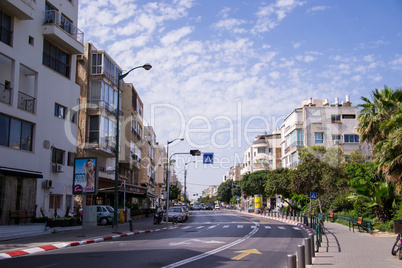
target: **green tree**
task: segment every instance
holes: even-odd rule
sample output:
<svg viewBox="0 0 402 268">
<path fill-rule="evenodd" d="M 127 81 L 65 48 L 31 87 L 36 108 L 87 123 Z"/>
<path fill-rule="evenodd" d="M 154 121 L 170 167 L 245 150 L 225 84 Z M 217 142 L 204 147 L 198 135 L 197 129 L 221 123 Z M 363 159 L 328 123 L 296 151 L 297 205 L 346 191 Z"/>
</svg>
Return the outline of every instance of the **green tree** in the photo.
<svg viewBox="0 0 402 268">
<path fill-rule="evenodd" d="M 179 188 L 176 185 L 172 184 L 174 185 L 170 185 L 169 190 L 169 198 L 172 200 L 178 200 L 178 196 L 179 196 L 181 192 Z"/>
<path fill-rule="evenodd" d="M 264 189 L 267 176 L 267 174 L 271 171 L 267 170 L 261 170 L 263 171 L 259 171 L 244 175 L 241 181 L 240 182 L 242 192 L 249 196 L 252 196 L 258 194 L 264 194 Z"/>
<path fill-rule="evenodd" d="M 402 132 L 401 128 L 402 124 L 402 91 L 393 89 L 389 87 L 385 86 L 383 90 L 375 89 L 372 93 L 372 101 L 365 97 L 361 97 L 365 103 L 358 105 L 363 108 L 359 116 L 359 125 L 358 129 L 361 134 L 362 141 L 366 141 L 374 145 L 373 153 L 374 159 L 378 160 L 380 169 L 392 179 L 393 178 L 401 184 L 402 176 L 402 150 L 401 137 Z"/>
<path fill-rule="evenodd" d="M 218 188 L 217 197 L 218 195 L 218 200 L 222 201 L 226 203 L 229 203 L 232 196 L 232 181 L 230 180 L 226 180 L 226 181 L 220 184 Z"/>
</svg>

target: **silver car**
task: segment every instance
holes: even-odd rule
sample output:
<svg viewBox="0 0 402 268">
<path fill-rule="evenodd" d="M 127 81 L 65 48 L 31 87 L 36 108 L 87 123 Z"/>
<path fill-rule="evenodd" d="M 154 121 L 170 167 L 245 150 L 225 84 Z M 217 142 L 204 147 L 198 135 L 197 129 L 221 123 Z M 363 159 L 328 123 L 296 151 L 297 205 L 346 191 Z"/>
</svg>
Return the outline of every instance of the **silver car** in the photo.
<svg viewBox="0 0 402 268">
<path fill-rule="evenodd" d="M 168 221 L 173 221 L 173 218 L 176 218 L 178 222 L 184 222 L 186 217 L 184 209 L 181 207 L 170 207 L 168 211 Z"/>
<path fill-rule="evenodd" d="M 176 207 L 180 207 L 184 209 L 185 215 L 185 219 L 183 220 L 187 221 L 188 217 L 190 216 L 190 212 L 187 206 L 173 206 Z"/>
</svg>

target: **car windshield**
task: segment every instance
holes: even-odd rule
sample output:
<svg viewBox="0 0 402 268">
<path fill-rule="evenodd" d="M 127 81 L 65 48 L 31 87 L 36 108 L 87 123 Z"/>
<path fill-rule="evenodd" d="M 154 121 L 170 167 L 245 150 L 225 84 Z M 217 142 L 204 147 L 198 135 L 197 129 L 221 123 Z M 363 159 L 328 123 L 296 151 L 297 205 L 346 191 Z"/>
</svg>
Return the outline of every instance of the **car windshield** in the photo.
<svg viewBox="0 0 402 268">
<path fill-rule="evenodd" d="M 114 211 L 114 209 L 110 206 L 106 206 L 107 210 L 111 213 L 115 212 Z"/>
<path fill-rule="evenodd" d="M 181 208 L 171 208 L 170 207 L 169 212 L 181 212 Z"/>
</svg>

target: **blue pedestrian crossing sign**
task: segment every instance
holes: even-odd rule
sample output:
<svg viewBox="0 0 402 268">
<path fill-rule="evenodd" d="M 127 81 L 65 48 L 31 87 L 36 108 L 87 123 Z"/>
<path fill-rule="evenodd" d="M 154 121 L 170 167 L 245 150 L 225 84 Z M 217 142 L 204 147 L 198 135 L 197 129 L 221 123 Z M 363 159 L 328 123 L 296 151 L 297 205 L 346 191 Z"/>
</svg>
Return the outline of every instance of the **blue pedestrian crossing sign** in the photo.
<svg viewBox="0 0 402 268">
<path fill-rule="evenodd" d="M 213 164 L 213 153 L 204 153 L 203 156 L 203 164 Z"/>
<path fill-rule="evenodd" d="M 315 200 L 317 199 L 317 193 L 315 192 L 310 192 L 310 199 Z"/>
</svg>

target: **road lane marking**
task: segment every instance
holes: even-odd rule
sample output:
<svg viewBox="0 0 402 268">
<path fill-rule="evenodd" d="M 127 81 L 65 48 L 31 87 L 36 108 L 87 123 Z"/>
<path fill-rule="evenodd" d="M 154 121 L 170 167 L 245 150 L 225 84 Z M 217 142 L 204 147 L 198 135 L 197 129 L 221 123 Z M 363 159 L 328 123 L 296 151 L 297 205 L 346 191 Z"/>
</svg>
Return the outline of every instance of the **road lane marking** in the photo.
<svg viewBox="0 0 402 268">
<path fill-rule="evenodd" d="M 250 250 L 236 251 L 234 252 L 237 253 L 241 253 L 241 254 L 232 258 L 232 260 L 239 260 L 249 255 L 250 254 L 263 254 L 256 249 L 248 249 Z"/>
<path fill-rule="evenodd" d="M 243 225 L 238 225 L 237 228 L 243 228 Z"/>
<path fill-rule="evenodd" d="M 285 229 L 286 229 L 286 228 L 282 226 L 278 226 L 278 229 L 283 229 L 281 230 Z"/>
<path fill-rule="evenodd" d="M 297 227 L 293 227 L 293 229 L 297 230 L 301 230 L 301 229 Z"/>
<path fill-rule="evenodd" d="M 223 228 L 229 228 L 229 225 L 224 225 Z"/>
<path fill-rule="evenodd" d="M 184 230 L 185 229 L 191 228 L 191 226 L 187 226 L 180 228 Z"/>
<path fill-rule="evenodd" d="M 196 227 L 196 229 L 200 229 L 205 227 L 203 226 L 200 226 Z"/>
<path fill-rule="evenodd" d="M 272 229 L 272 227 L 267 225 L 263 226 L 266 228 L 264 229 Z"/>
<path fill-rule="evenodd" d="M 224 245 L 221 247 L 212 250 L 193 257 L 179 261 L 175 263 L 162 267 L 163 268 L 173 268 L 177 267 L 196 261 L 228 249 L 238 244 L 239 244 L 253 236 L 259 229 L 260 228 L 255 228 L 250 232 L 242 238 L 239 239 L 231 243 Z M 259 223 L 251 221 L 251 222 L 257 226 L 259 226 Z"/>
<path fill-rule="evenodd" d="M 187 240 L 179 242 L 173 242 L 169 243 L 169 246 L 173 246 L 182 245 L 198 243 L 207 244 L 216 244 L 225 243 L 225 242 L 213 240 L 207 240 L 193 239 L 189 239 L 191 240 Z"/>
<path fill-rule="evenodd" d="M 213 225 L 209 227 L 207 228 L 210 229 L 217 227 L 217 225 Z"/>
</svg>

